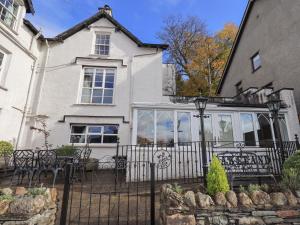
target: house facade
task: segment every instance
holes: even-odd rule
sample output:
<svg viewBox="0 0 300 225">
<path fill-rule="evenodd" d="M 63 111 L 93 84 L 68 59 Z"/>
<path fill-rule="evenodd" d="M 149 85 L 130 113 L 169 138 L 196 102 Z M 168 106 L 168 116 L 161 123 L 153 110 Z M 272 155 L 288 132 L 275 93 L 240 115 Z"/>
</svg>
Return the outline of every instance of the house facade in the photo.
<svg viewBox="0 0 300 225">
<path fill-rule="evenodd" d="M 295 101 L 299 112 L 300 108 L 300 80 L 299 78 L 300 66 L 298 62 L 299 54 L 299 40 L 300 18 L 299 12 L 300 6 L 300 1 L 278 0 L 250 0 L 246 10 L 233 48 L 217 92 L 222 96 L 232 96 L 237 95 L 251 87 L 256 87 L 260 88 L 267 87 L 271 88 L 275 91 L 285 88 L 293 88 L 295 92 Z"/>
<path fill-rule="evenodd" d="M 92 156 L 99 159 L 116 154 L 117 141 L 122 145 L 137 145 L 144 146 L 148 144 L 166 145 L 171 147 L 177 143 L 195 142 L 200 140 L 199 119 L 195 117 L 198 113 L 195 109 L 194 104 L 174 104 L 170 100 L 168 87 L 174 86 L 174 70 L 172 65 L 162 64 L 163 52 L 168 46 L 161 44 L 151 44 L 142 42 L 114 19 L 111 7 L 104 6 L 93 16 L 53 38 L 45 38 L 26 20 L 22 21 L 21 25 L 31 38 L 33 44 L 32 51 L 36 51 L 36 62 L 28 57 L 28 64 L 24 65 L 27 69 L 19 67 L 25 59 L 17 58 L 6 64 L 7 69 L 6 78 L 12 80 L 11 88 L 7 83 L 7 90 L 0 90 L 9 97 L 1 96 L 2 103 L 0 117 L 0 139 L 13 142 L 18 149 L 43 148 L 45 140 L 43 135 L 31 127 L 40 127 L 39 119 L 44 118 L 50 133 L 48 141 L 54 149 L 58 146 L 73 144 L 77 146 L 84 146 L 88 144 L 93 149 Z M 257 98 L 250 99 L 230 98 L 211 98 L 205 112 L 208 116 L 205 120 L 205 135 L 207 140 L 219 145 L 226 142 L 243 141 L 250 147 L 260 147 L 264 141 L 274 141 L 276 137 L 272 120 L 265 104 L 268 95 L 276 95 L 283 100 L 284 106 L 280 112 L 281 116 L 280 125 L 284 140 L 294 140 L 294 134 L 300 134 L 299 125 L 293 122 L 298 118 L 292 89 L 285 89 L 275 92 L 270 89 L 251 89 L 252 96 L 264 96 Z M 12 46 L 1 41 L 1 46 L 11 52 L 13 58 L 21 53 L 14 51 Z M 23 75 L 21 80 L 19 73 L 9 72 L 12 68 L 20 71 Z M 17 106 L 14 101 L 19 96 L 23 101 Z M 16 82 L 22 83 L 22 90 Z"/>
</svg>

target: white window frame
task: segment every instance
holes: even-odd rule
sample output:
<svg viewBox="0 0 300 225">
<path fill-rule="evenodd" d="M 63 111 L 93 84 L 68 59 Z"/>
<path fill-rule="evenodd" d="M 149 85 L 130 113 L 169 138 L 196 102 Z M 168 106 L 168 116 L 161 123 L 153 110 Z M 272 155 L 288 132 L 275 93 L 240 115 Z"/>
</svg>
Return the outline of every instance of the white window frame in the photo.
<svg viewBox="0 0 300 225">
<path fill-rule="evenodd" d="M 4 24 L 11 29 L 15 30 L 17 26 L 18 19 L 18 15 L 20 10 L 20 5 L 17 0 L 1 0 L 0 3 L 1 8 L 0 9 L 0 21 Z M 4 9 L 7 10 L 8 13 L 13 17 L 14 21 L 12 25 L 7 24 L 4 20 L 1 19 L 1 16 Z M 17 11 L 15 15 L 14 12 L 7 8 L 7 6 L 5 6 L 5 3 L 6 3 L 9 2 L 13 4 L 11 5 L 17 5 Z M 2 1 L 4 1 L 4 3 L 2 2 Z"/>
<path fill-rule="evenodd" d="M 116 84 L 117 72 L 117 68 L 107 67 L 95 67 L 89 66 L 91 67 L 84 67 L 82 68 L 81 83 L 79 92 L 78 97 L 78 101 L 77 99 L 78 104 L 91 105 L 114 105 L 115 93 L 116 87 L 115 89 Z M 93 76 L 93 80 L 91 89 L 92 89 L 91 93 L 90 102 L 88 103 L 82 102 L 82 94 L 84 86 L 84 83 L 85 69 L 94 69 Z M 114 79 L 113 88 L 105 88 L 106 74 L 106 70 L 113 70 L 114 72 Z M 99 89 L 103 90 L 102 97 L 102 103 L 93 103 L 92 100 L 93 93 L 94 89 Z M 102 87 L 95 87 L 95 77 L 96 71 L 97 69 L 101 69 L 103 70 L 103 74 Z M 112 90 L 113 92 L 112 99 L 112 103 L 103 103 L 104 94 L 104 90 Z"/>
<path fill-rule="evenodd" d="M 88 143 L 92 145 L 107 145 L 111 144 L 113 145 L 117 143 L 104 143 L 104 137 L 107 136 L 114 136 L 118 137 L 119 133 L 119 128 L 121 127 L 117 124 L 98 124 L 100 125 L 95 124 L 91 125 L 87 124 L 71 124 L 70 129 L 70 133 L 69 140 L 70 144 L 76 144 L 80 145 L 81 144 L 88 144 L 87 142 L 89 134 L 90 135 L 97 135 L 101 136 L 101 143 Z M 72 143 L 71 140 L 72 135 L 80 135 L 85 136 L 85 142 L 83 143 Z M 117 134 L 105 134 L 104 131 L 104 127 L 107 126 L 116 126 L 118 131 Z M 72 133 L 72 127 L 76 126 L 74 127 L 79 126 L 85 127 L 85 133 Z M 89 133 L 88 129 L 92 127 L 101 127 L 101 133 Z"/>
<path fill-rule="evenodd" d="M 7 54 L 3 51 L 0 49 L 0 54 L 3 54 L 3 57 L 2 62 L 0 66 L 0 82 L 2 77 L 2 76 L 4 73 L 5 66 L 6 62 Z"/>
<path fill-rule="evenodd" d="M 111 33 L 103 32 L 95 32 L 93 44 L 93 46 L 92 50 L 93 50 L 92 54 L 95 55 L 104 57 L 108 57 L 110 56 L 111 46 Z M 102 35 L 109 36 L 109 41 L 108 45 L 106 44 L 97 44 L 97 36 L 101 35 L 100 36 Z M 108 46 L 108 54 L 101 54 L 99 51 L 99 54 L 96 53 L 97 46 Z"/>
<path fill-rule="evenodd" d="M 259 52 L 255 53 L 251 58 L 252 68 L 252 72 L 254 72 L 261 68 L 262 66 L 262 60 Z M 260 62 L 260 64 L 256 66 L 255 63 L 257 57 Z"/>
</svg>

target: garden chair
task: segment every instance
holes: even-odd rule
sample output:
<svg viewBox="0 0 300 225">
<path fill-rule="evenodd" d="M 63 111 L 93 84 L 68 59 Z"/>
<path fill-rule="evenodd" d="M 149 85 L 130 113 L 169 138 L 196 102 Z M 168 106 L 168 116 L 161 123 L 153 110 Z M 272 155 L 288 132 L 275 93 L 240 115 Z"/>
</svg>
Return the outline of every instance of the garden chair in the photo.
<svg viewBox="0 0 300 225">
<path fill-rule="evenodd" d="M 17 182 L 19 185 L 20 175 L 21 177 L 21 184 L 23 181 L 23 179 L 25 175 L 27 175 L 29 180 L 29 186 L 30 188 L 31 184 L 34 174 L 35 170 L 35 165 L 34 152 L 31 150 L 15 150 L 13 154 L 13 161 L 14 171 L 13 175 L 11 179 L 11 185 L 16 175 L 18 175 L 18 182 Z"/>
<path fill-rule="evenodd" d="M 86 166 L 90 158 L 91 152 L 92 151 L 87 145 L 85 148 L 77 152 L 79 153 L 77 154 L 79 157 L 73 161 L 74 173 L 78 172 L 76 171 L 80 172 L 80 177 L 84 177 L 87 178 L 86 173 Z"/>
<path fill-rule="evenodd" d="M 41 150 L 37 152 L 39 153 L 38 154 L 37 165 L 38 163 L 37 172 L 37 176 L 40 183 L 40 177 L 42 173 L 44 173 L 46 177 L 48 172 L 52 172 L 53 174 L 53 185 L 54 187 L 57 176 L 58 172 L 63 170 L 63 169 L 57 159 L 57 154 L 55 150 Z"/>
</svg>

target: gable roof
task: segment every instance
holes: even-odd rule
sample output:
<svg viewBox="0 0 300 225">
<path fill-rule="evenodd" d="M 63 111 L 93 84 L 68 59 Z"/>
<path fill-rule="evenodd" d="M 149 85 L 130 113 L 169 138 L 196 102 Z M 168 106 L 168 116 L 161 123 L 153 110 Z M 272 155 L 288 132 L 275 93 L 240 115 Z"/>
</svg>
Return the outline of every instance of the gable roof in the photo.
<svg viewBox="0 0 300 225">
<path fill-rule="evenodd" d="M 32 0 L 24 0 L 24 3 L 26 8 L 26 12 L 29 13 L 34 14 L 35 12 L 33 5 Z"/>
<path fill-rule="evenodd" d="M 230 67 L 234 57 L 244 31 L 246 25 L 249 17 L 251 13 L 253 6 L 256 1 L 257 0 L 249 0 L 240 26 L 235 40 L 228 59 L 226 64 L 220 81 L 217 88 L 217 94 L 220 94 L 221 91 L 224 83 L 226 79 L 228 71 Z"/>
<path fill-rule="evenodd" d="M 85 28 L 102 18 L 105 18 L 111 22 L 117 29 L 121 31 L 126 35 L 140 47 L 154 48 L 167 49 L 169 45 L 163 44 L 159 44 L 145 43 L 140 40 L 133 34 L 123 26 L 116 20 L 111 16 L 104 11 L 105 10 L 100 10 L 99 12 L 87 19 L 81 22 L 69 29 L 60 34 L 53 38 L 47 38 L 48 41 L 62 41 L 70 37 Z"/>
<path fill-rule="evenodd" d="M 28 20 L 24 18 L 23 21 L 24 25 L 35 35 L 36 35 L 41 32 L 39 31 L 41 30 L 39 30 Z M 43 41 L 44 38 L 45 37 L 41 34 L 39 38 L 40 39 L 42 39 Z"/>
</svg>

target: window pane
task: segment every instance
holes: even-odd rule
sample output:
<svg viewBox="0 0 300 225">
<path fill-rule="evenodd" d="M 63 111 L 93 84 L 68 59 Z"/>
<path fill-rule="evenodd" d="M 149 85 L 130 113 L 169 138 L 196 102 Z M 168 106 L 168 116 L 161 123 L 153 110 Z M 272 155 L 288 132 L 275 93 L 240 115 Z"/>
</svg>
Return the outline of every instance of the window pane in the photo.
<svg viewBox="0 0 300 225">
<path fill-rule="evenodd" d="M 104 126 L 104 134 L 118 134 L 118 126 L 114 126 L 110 125 L 111 126 Z"/>
<path fill-rule="evenodd" d="M 172 146 L 174 143 L 174 113 L 171 111 L 157 111 L 157 120 L 156 125 L 157 133 L 157 143 L 158 145 L 162 144 L 166 144 Z"/>
<path fill-rule="evenodd" d="M 101 126 L 97 127 L 91 126 L 93 127 L 89 127 L 88 129 L 88 133 L 101 133 L 102 131 L 102 127 Z"/>
<path fill-rule="evenodd" d="M 230 115 L 219 115 L 218 125 L 219 125 L 220 138 L 219 142 L 220 141 L 222 145 L 225 144 L 223 145 L 229 146 L 233 145 L 233 132 L 232 123 L 232 119 Z"/>
<path fill-rule="evenodd" d="M 252 58 L 253 68 L 254 70 L 258 69 L 261 65 L 261 59 L 259 54 L 258 54 Z"/>
<path fill-rule="evenodd" d="M 102 136 L 100 135 L 88 135 L 88 143 L 102 143 Z"/>
<path fill-rule="evenodd" d="M 105 135 L 104 135 L 103 139 L 103 143 L 117 143 L 118 137 L 114 135 L 115 136 Z"/>
<path fill-rule="evenodd" d="M 93 86 L 98 87 L 102 87 L 103 85 L 103 75 L 97 74 L 96 73 L 95 81 L 95 85 Z"/>
<path fill-rule="evenodd" d="M 83 88 L 82 93 L 81 102 L 84 103 L 90 103 L 91 96 L 91 92 L 92 90 L 87 88 Z"/>
<path fill-rule="evenodd" d="M 86 126 L 72 126 L 71 133 L 78 134 L 85 134 L 86 130 Z"/>
<path fill-rule="evenodd" d="M 93 97 L 92 99 L 92 103 L 98 104 L 102 104 L 102 99 L 104 98 L 100 97 Z"/>
<path fill-rule="evenodd" d="M 280 133 L 283 141 L 289 141 L 288 131 L 286 123 L 284 116 L 285 115 L 280 114 L 282 115 L 279 115 L 279 119 Z M 275 122 L 273 122 L 274 131 L 276 129 Z M 278 139 L 277 134 L 277 132 L 275 132 L 275 136 L 277 140 Z"/>
<path fill-rule="evenodd" d="M 255 134 L 253 120 L 252 114 L 242 114 L 240 115 L 241 119 L 241 128 L 243 136 L 243 141 L 244 141 L 246 146 L 255 146 L 256 144 L 255 138 Z"/>
<path fill-rule="evenodd" d="M 103 90 L 101 89 L 93 89 L 93 97 L 102 97 L 103 93 Z"/>
<path fill-rule="evenodd" d="M 272 136 L 271 127 L 270 122 L 268 118 L 269 118 L 269 114 L 264 113 L 260 113 L 258 114 L 257 115 L 257 128 L 259 143 L 260 146 L 263 147 L 271 143 L 269 142 L 272 141 L 273 141 Z"/>
<path fill-rule="evenodd" d="M 191 117 L 190 113 L 186 113 L 178 112 L 177 115 L 177 127 L 178 139 L 178 143 L 189 142 L 191 142 Z"/>
<path fill-rule="evenodd" d="M 85 135 L 71 135 L 70 139 L 70 143 L 85 143 Z"/>
<path fill-rule="evenodd" d="M 93 74 L 85 74 L 84 78 L 83 87 L 87 87 L 91 88 L 92 87 L 93 79 Z"/>
<path fill-rule="evenodd" d="M 103 104 L 112 104 L 113 100 L 113 98 L 111 97 L 104 97 L 103 100 Z"/>
<path fill-rule="evenodd" d="M 204 126 L 205 140 L 208 141 L 214 141 L 213 138 L 213 134 L 212 121 L 212 117 L 210 114 L 209 117 L 205 118 L 204 119 Z"/>
<path fill-rule="evenodd" d="M 113 95 L 113 90 L 111 90 L 107 89 L 109 90 L 104 90 L 104 96 L 107 97 L 112 97 Z"/>
<path fill-rule="evenodd" d="M 138 119 L 137 124 L 138 122 L 137 133 L 137 144 L 150 144 L 154 142 L 154 111 L 150 110 L 138 110 L 138 116 L 137 114 Z"/>
</svg>

